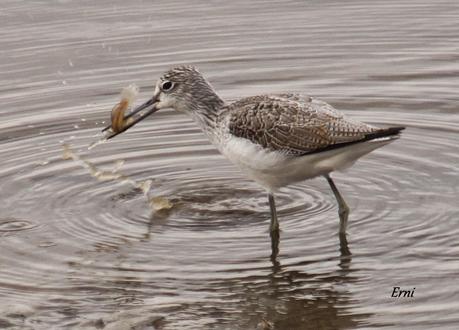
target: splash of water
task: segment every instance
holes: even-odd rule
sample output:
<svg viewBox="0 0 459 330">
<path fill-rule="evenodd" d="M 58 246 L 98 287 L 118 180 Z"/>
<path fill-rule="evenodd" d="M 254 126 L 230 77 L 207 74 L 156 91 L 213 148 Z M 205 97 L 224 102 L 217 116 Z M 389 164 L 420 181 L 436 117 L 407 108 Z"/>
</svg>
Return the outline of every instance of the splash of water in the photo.
<svg viewBox="0 0 459 330">
<path fill-rule="evenodd" d="M 96 141 L 91 143 L 87 148 L 89 150 L 91 150 L 97 146 L 106 142 L 107 140 L 104 135 L 104 137 L 103 137 Z"/>
<path fill-rule="evenodd" d="M 152 180 L 146 180 L 138 181 L 131 178 L 122 173 L 120 170 L 124 163 L 124 160 L 120 160 L 116 161 L 112 169 L 108 170 L 101 169 L 89 161 L 83 158 L 72 150 L 69 145 L 64 143 L 63 145 L 63 153 L 62 158 L 66 160 L 72 160 L 79 164 L 83 168 L 87 169 L 90 175 L 100 181 L 107 181 L 116 180 L 122 183 L 127 183 L 141 190 L 147 199 L 149 204 L 154 211 L 157 211 L 165 209 L 170 209 L 173 207 L 173 203 L 166 198 L 161 196 L 151 196 L 150 192 L 152 184 Z"/>
</svg>

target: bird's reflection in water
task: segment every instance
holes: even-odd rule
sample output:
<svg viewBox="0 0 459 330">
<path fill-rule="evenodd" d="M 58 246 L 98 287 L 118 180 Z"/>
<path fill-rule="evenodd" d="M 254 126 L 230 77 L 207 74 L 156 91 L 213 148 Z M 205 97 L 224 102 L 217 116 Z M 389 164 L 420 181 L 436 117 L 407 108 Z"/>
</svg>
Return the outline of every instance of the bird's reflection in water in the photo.
<svg viewBox="0 0 459 330">
<path fill-rule="evenodd" d="M 211 306 L 207 303 L 196 303 L 186 307 L 190 313 L 209 317 L 216 320 L 214 326 L 226 326 L 232 329 L 342 329 L 353 328 L 371 315 L 351 312 L 350 307 L 358 302 L 346 288 L 349 283 L 358 282 L 355 272 L 351 272 L 351 255 L 345 235 L 338 235 L 337 244 L 336 267 L 324 271 L 316 272 L 314 263 L 329 262 L 331 259 L 315 261 L 305 261 L 286 266 L 282 266 L 282 254 L 279 255 L 279 236 L 271 235 L 271 267 L 259 270 L 262 275 L 256 275 L 241 277 L 239 272 L 232 278 L 230 272 L 226 273 L 225 279 L 218 278 L 212 281 L 200 282 L 198 292 L 217 294 L 221 297 Z M 191 287 L 195 285 L 188 283 Z"/>
<path fill-rule="evenodd" d="M 231 309 L 235 311 L 232 316 L 234 324 L 231 329 L 342 329 L 356 327 L 359 322 L 370 317 L 366 314 L 353 314 L 348 306 L 356 304 L 356 300 L 352 297 L 352 293 L 346 290 L 346 284 L 358 281 L 356 277 L 351 275 L 351 256 L 344 235 L 340 239 L 340 252 L 336 268 L 328 271 L 318 273 L 314 271 L 308 274 L 307 269 L 314 269 L 313 262 L 302 262 L 284 267 L 279 256 L 271 255 L 272 266 L 270 267 L 268 275 L 252 276 L 222 281 L 216 281 L 213 285 L 215 291 L 219 291 L 226 294 L 231 291 L 231 295 L 226 297 L 231 303 Z M 273 247 L 277 247 L 278 242 L 272 241 Z"/>
<path fill-rule="evenodd" d="M 308 274 L 300 269 L 306 269 L 310 263 L 300 263 L 283 268 L 279 254 L 279 232 L 271 234 L 271 272 L 265 283 L 254 278 L 242 280 L 243 284 L 239 288 L 245 288 L 241 293 L 243 305 L 240 328 L 277 329 L 341 329 L 355 327 L 359 321 L 368 317 L 370 315 L 348 313 L 346 305 L 356 302 L 349 291 L 339 290 L 337 286 L 357 281 L 357 278 L 350 276 L 352 257 L 345 234 L 338 234 L 339 242 L 339 253 L 337 269 L 327 274 Z M 252 288 L 250 282 L 255 283 Z"/>
</svg>

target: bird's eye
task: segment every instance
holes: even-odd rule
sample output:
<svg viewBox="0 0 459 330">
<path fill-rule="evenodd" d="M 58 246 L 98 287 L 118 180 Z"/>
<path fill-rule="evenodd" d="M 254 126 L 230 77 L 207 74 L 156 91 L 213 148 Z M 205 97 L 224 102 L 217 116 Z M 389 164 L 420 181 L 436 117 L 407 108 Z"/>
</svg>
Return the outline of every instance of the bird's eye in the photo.
<svg viewBox="0 0 459 330">
<path fill-rule="evenodd" d="M 172 89 L 174 85 L 171 81 L 165 81 L 162 85 L 162 90 L 164 91 L 168 91 Z"/>
</svg>

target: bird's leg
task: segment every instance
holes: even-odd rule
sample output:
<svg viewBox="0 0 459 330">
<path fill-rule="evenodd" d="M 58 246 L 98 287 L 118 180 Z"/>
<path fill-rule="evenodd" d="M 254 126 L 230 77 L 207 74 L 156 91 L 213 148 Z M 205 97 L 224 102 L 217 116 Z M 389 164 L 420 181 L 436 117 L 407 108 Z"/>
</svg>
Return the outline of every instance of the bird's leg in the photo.
<svg viewBox="0 0 459 330">
<path fill-rule="evenodd" d="M 343 258 L 342 261 L 344 261 L 344 258 L 351 256 L 352 254 L 350 251 L 348 244 L 347 238 L 345 233 L 339 233 L 340 249 L 341 257 Z"/>
<path fill-rule="evenodd" d="M 272 253 L 271 256 L 271 260 L 276 263 L 276 259 L 279 252 L 279 225 L 277 217 L 277 212 L 276 210 L 274 196 L 270 193 L 268 196 L 270 206 L 271 214 L 270 230 L 271 244 Z"/>
<path fill-rule="evenodd" d="M 340 224 L 339 233 L 341 234 L 345 234 L 348 220 L 349 212 L 349 208 L 338 190 L 332 179 L 329 175 L 324 175 L 327 180 L 331 188 L 338 203 L 339 209 Z"/>
<path fill-rule="evenodd" d="M 268 196 L 269 200 L 271 214 L 270 231 L 271 233 L 280 231 L 279 230 L 279 225 L 277 217 L 277 213 L 275 205 L 275 202 L 273 194 L 270 193 Z"/>
</svg>

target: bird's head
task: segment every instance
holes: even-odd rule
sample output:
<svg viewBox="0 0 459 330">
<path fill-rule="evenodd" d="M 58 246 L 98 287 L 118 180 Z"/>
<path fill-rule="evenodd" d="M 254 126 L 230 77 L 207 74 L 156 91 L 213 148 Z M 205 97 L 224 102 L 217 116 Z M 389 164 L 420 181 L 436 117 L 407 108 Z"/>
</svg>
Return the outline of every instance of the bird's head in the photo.
<svg viewBox="0 0 459 330">
<path fill-rule="evenodd" d="M 154 98 L 156 98 L 156 106 L 158 109 L 165 108 L 173 108 L 178 111 L 191 111 L 197 104 L 199 100 L 209 93 L 214 93 L 210 85 L 202 75 L 195 67 L 189 66 L 179 66 L 164 73 L 157 81 L 154 93 Z"/>
<path fill-rule="evenodd" d="M 158 110 L 166 108 L 172 108 L 178 111 L 189 113 L 193 117 L 198 117 L 202 114 L 206 114 L 206 112 L 213 111 L 224 103 L 214 91 L 209 83 L 195 67 L 191 66 L 178 66 L 164 73 L 157 81 L 152 98 L 129 113 L 125 117 L 126 120 L 133 117 L 121 131 L 115 132 L 108 136 L 109 139 L 125 131 Z"/>
</svg>

